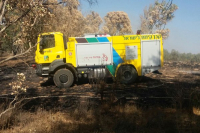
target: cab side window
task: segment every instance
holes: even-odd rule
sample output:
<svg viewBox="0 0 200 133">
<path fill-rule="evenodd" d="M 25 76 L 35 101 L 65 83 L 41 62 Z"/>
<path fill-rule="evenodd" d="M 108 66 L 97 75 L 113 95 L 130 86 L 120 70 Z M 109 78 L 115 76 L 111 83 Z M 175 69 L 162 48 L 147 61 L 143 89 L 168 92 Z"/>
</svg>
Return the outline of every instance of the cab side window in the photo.
<svg viewBox="0 0 200 133">
<path fill-rule="evenodd" d="M 55 39 L 54 35 L 45 35 L 40 38 L 42 38 L 42 42 L 41 40 L 40 45 L 44 48 L 42 49 L 46 49 L 50 48 L 55 47 Z"/>
</svg>

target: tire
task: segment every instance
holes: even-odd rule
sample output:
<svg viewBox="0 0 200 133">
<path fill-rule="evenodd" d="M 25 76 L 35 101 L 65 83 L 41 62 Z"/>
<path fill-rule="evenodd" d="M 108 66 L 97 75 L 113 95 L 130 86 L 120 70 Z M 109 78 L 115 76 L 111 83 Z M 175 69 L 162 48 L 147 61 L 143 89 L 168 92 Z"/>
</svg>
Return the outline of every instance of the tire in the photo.
<svg viewBox="0 0 200 133">
<path fill-rule="evenodd" d="M 122 66 L 118 69 L 117 74 L 117 80 L 121 82 L 119 83 L 125 84 L 129 84 L 133 83 L 137 80 L 138 76 L 137 72 L 135 68 L 131 66 Z"/>
<path fill-rule="evenodd" d="M 53 78 L 55 85 L 60 88 L 67 88 L 71 86 L 72 86 L 72 85 L 74 81 L 74 76 L 72 72 L 70 70 L 66 69 L 61 69 L 57 71 L 56 71 Z"/>
</svg>

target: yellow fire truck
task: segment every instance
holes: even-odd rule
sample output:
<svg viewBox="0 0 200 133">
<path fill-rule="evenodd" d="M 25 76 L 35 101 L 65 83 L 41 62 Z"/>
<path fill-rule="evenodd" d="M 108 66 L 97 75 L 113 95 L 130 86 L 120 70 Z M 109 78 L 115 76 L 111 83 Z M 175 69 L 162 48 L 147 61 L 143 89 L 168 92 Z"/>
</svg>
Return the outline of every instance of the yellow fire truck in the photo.
<svg viewBox="0 0 200 133">
<path fill-rule="evenodd" d="M 53 77 L 54 82 L 57 87 L 70 87 L 74 82 L 76 80 L 83 76 L 89 78 L 103 78 L 109 74 L 115 78 L 119 78 L 121 83 L 128 84 L 133 83 L 139 76 L 143 76 L 147 73 L 152 72 L 159 69 L 163 66 L 163 49 L 162 36 L 158 34 L 138 35 L 108 36 L 110 35 L 90 35 L 82 37 L 69 37 L 67 40 L 62 33 L 58 32 L 51 32 L 49 33 L 44 33 L 39 35 L 38 40 L 37 48 L 35 57 L 36 67 L 36 74 L 39 76 L 46 76 Z"/>
</svg>

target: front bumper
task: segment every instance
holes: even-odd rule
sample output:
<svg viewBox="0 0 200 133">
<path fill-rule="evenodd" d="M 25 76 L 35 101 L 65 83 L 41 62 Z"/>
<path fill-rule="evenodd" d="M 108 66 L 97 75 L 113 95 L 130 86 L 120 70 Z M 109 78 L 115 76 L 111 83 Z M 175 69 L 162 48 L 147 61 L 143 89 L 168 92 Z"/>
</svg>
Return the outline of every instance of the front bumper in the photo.
<svg viewBox="0 0 200 133">
<path fill-rule="evenodd" d="M 36 75 L 41 76 L 42 77 L 50 75 L 49 74 L 49 67 L 48 66 L 44 66 L 40 64 L 37 64 L 36 67 L 35 71 L 36 69 Z"/>
</svg>

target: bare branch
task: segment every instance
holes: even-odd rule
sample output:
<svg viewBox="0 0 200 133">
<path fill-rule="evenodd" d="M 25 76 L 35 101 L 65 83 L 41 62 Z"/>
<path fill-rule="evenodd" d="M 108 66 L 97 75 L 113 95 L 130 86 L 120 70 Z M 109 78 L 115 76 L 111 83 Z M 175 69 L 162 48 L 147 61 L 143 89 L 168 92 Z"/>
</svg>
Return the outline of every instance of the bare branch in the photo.
<svg viewBox="0 0 200 133">
<path fill-rule="evenodd" d="M 94 4 L 97 4 L 98 2 L 98 0 L 86 0 L 89 4 L 90 6 Z"/>
<path fill-rule="evenodd" d="M 5 0 L 3 4 L 2 9 L 0 9 L 1 12 L 0 17 L 0 21 L 1 23 L 5 12 L 5 8 L 8 1 L 9 0 Z"/>
<path fill-rule="evenodd" d="M 167 10 L 172 6 L 173 2 L 173 0 L 171 0 L 166 4 L 168 5 Z"/>
<path fill-rule="evenodd" d="M 23 14 L 12 22 L 9 23 L 4 27 L 0 30 L 0 34 L 3 32 L 14 23 L 18 22 L 20 20 L 25 16 L 31 11 L 31 8 L 28 10 Z"/>
<path fill-rule="evenodd" d="M 17 101 L 18 97 L 18 95 L 16 95 L 14 99 L 12 100 L 14 101 L 11 101 L 8 108 L 11 108 L 13 103 L 16 101 Z"/>
<path fill-rule="evenodd" d="M 31 27 L 33 27 L 37 21 L 38 15 L 37 15 L 34 20 L 33 24 L 31 24 Z"/>
<path fill-rule="evenodd" d="M 36 47 L 39 42 L 38 42 L 32 47 L 31 47 L 23 53 L 15 55 L 15 56 L 8 57 L 7 59 L 0 61 L 0 64 L 12 59 L 26 54 L 30 52 L 34 47 Z"/>
<path fill-rule="evenodd" d="M 2 5 L 3 7 L 3 1 L 1 0 L 0 3 L 0 13 L 3 8 Z"/>
<path fill-rule="evenodd" d="M 1 113 L 0 114 L 0 118 L 6 113 L 16 108 L 16 104 L 17 105 L 23 101 L 25 99 L 21 99 L 21 100 L 17 102 L 11 107 L 11 103 L 14 103 L 17 99 L 18 96 L 15 96 L 14 100 L 10 103 L 9 108 L 4 111 Z"/>
<path fill-rule="evenodd" d="M 67 3 L 65 2 L 59 2 L 55 3 L 43 3 L 42 5 L 46 6 L 55 5 L 59 5 Z"/>
</svg>

